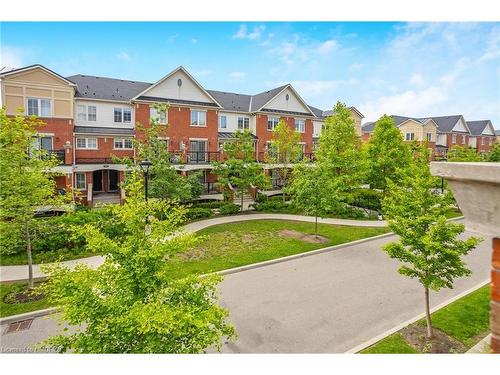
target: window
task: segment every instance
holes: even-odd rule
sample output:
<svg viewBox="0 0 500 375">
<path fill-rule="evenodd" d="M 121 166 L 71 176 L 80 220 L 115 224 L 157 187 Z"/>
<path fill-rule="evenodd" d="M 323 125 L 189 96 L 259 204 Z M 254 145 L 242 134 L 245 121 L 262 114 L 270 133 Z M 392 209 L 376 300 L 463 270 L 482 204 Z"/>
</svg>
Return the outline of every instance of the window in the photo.
<svg viewBox="0 0 500 375">
<path fill-rule="evenodd" d="M 226 129 L 227 127 L 227 116 L 222 116 L 222 114 L 219 118 L 219 128 L 222 129 Z"/>
<path fill-rule="evenodd" d="M 131 121 L 131 110 L 129 109 L 123 109 L 123 122 L 126 123 L 130 123 Z"/>
<path fill-rule="evenodd" d="M 122 109 L 120 108 L 114 108 L 114 122 L 122 122 Z"/>
<path fill-rule="evenodd" d="M 295 129 L 297 132 L 301 132 L 301 133 L 305 132 L 305 120 L 301 119 L 295 119 Z"/>
<path fill-rule="evenodd" d="M 97 149 L 97 138 L 77 138 L 76 141 L 76 148 L 79 149 Z"/>
<path fill-rule="evenodd" d="M 118 122 L 129 123 L 131 122 L 131 109 L 127 108 L 114 108 L 114 122 Z"/>
<path fill-rule="evenodd" d="M 406 141 L 413 141 L 414 139 L 415 134 L 413 133 L 406 133 L 406 138 L 405 136 Z"/>
<path fill-rule="evenodd" d="M 457 140 L 457 136 L 456 134 L 452 134 L 452 144 L 456 144 Z"/>
<path fill-rule="evenodd" d="M 485 145 L 485 137 L 481 137 L 481 145 Z"/>
<path fill-rule="evenodd" d="M 427 141 L 431 142 L 432 140 L 432 133 L 427 133 Z"/>
<path fill-rule="evenodd" d="M 158 109 L 151 107 L 150 110 L 150 120 L 158 123 L 159 124 L 163 125 L 167 124 L 167 115 L 166 111 L 159 111 Z"/>
<path fill-rule="evenodd" d="M 41 150 L 52 151 L 53 147 L 52 142 L 52 137 L 50 136 L 38 136 L 33 139 L 33 146 L 35 150 Z"/>
<path fill-rule="evenodd" d="M 49 99 L 32 98 L 28 98 L 28 102 L 27 104 L 28 110 L 28 114 L 29 116 L 33 115 L 41 117 L 50 117 L 51 115 L 51 100 Z"/>
<path fill-rule="evenodd" d="M 86 174 L 83 172 L 77 172 L 76 171 L 75 176 L 76 189 L 81 190 L 85 190 L 86 188 Z"/>
<path fill-rule="evenodd" d="M 242 130 L 245 129 L 249 129 L 249 118 L 247 117 L 238 117 L 238 129 Z"/>
<path fill-rule="evenodd" d="M 201 111 L 191 110 L 191 126 L 205 126 L 206 124 L 206 113 L 205 111 Z"/>
<path fill-rule="evenodd" d="M 132 139 L 114 139 L 114 148 L 117 149 L 133 149 L 133 144 Z"/>
<path fill-rule="evenodd" d="M 268 124 L 267 129 L 271 131 L 274 130 L 277 125 L 279 121 L 279 118 L 277 117 L 268 117 Z"/>
<path fill-rule="evenodd" d="M 96 106 L 78 105 L 77 108 L 77 116 L 78 120 L 85 121 L 96 121 Z"/>
</svg>

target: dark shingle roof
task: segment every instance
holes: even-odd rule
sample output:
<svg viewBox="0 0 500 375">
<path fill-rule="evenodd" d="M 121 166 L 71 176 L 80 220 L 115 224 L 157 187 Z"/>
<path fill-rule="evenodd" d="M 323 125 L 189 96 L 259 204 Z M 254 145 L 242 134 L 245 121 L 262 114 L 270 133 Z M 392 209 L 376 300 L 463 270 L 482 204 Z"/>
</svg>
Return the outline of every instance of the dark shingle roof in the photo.
<svg viewBox="0 0 500 375">
<path fill-rule="evenodd" d="M 308 105 L 309 109 L 319 118 L 323 118 L 323 113 L 324 111 L 318 108 L 314 107 L 310 105 Z"/>
<path fill-rule="evenodd" d="M 80 126 L 75 126 L 74 133 L 79 134 L 94 134 L 117 135 L 134 135 L 134 128 L 118 128 L 102 127 Z"/>
<path fill-rule="evenodd" d="M 495 135 L 500 136 L 500 130 L 495 130 Z"/>
<path fill-rule="evenodd" d="M 489 122 L 489 120 L 480 120 L 478 121 L 467 121 L 467 124 L 471 133 L 471 135 L 481 135 L 487 126 Z"/>
<path fill-rule="evenodd" d="M 376 122 L 368 122 L 364 124 L 361 129 L 363 133 L 370 132 L 370 133 L 373 132 Z"/>
<path fill-rule="evenodd" d="M 152 85 L 151 83 L 125 80 L 101 77 L 84 75 L 73 75 L 65 78 L 77 84 L 77 90 L 75 97 L 107 100 L 128 101 Z"/>
<path fill-rule="evenodd" d="M 225 92 L 210 90 L 206 91 L 226 110 L 237 111 L 241 111 L 248 112 L 250 107 L 251 95 L 242 94 Z"/>
<path fill-rule="evenodd" d="M 439 133 L 440 132 L 451 132 L 456 124 L 459 120 L 461 117 L 461 115 L 452 115 L 450 116 L 446 116 L 430 117 L 431 119 L 435 121 L 438 126 Z M 421 121 L 425 118 L 420 118 Z"/>
<path fill-rule="evenodd" d="M 218 132 L 218 138 L 221 139 L 235 139 L 235 133 L 231 132 Z M 255 134 L 251 134 L 253 139 L 257 139 L 259 138 L 254 135 Z"/>
</svg>

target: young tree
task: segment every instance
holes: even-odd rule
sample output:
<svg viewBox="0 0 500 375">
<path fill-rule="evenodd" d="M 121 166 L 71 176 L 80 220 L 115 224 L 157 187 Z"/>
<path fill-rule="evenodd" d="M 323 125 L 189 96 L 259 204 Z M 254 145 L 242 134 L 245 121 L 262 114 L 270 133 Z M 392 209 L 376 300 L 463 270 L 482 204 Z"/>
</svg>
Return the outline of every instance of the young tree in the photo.
<svg viewBox="0 0 500 375">
<path fill-rule="evenodd" d="M 37 132 L 44 124 L 34 117 L 26 117 L 20 114 L 14 117 L 8 117 L 4 109 L 0 107 L 0 219 L 2 223 L 2 231 L 8 227 L 22 229 L 24 245 L 26 249 L 28 266 L 28 288 L 33 288 L 32 251 L 32 228 L 34 224 L 34 212 L 41 207 L 62 206 L 67 200 L 63 196 L 57 195 L 54 177 L 57 173 L 51 173 L 51 169 L 59 164 L 57 158 L 43 150 L 39 150 L 34 146 L 33 142 Z"/>
<path fill-rule="evenodd" d="M 431 176 L 424 148 L 418 158 L 402 171 L 396 182 L 389 180 L 387 185 L 388 193 L 382 202 L 384 214 L 388 220 L 389 228 L 396 234 L 400 236 L 400 240 L 384 245 L 383 249 L 392 258 L 400 260 L 403 264 L 398 271 L 402 275 L 417 279 L 424 288 L 425 298 L 425 304 L 428 338 L 432 337 L 432 326 L 429 302 L 429 290 L 437 291 L 442 288 L 452 288 L 455 278 L 469 275 L 470 271 L 461 258 L 474 248 L 480 240 L 473 236 L 463 241 L 457 236 L 465 231 L 465 225 L 447 221 L 445 213 L 450 207 L 453 198 L 450 191 L 446 190 L 443 194 L 438 193 L 435 188 L 438 178 Z"/>
<path fill-rule="evenodd" d="M 237 192 L 241 199 L 241 211 L 243 211 L 243 207 L 244 193 L 252 187 L 263 188 L 269 186 L 269 179 L 265 175 L 262 166 L 254 160 L 254 145 L 251 133 L 247 130 L 243 131 L 237 131 L 235 134 L 235 139 L 224 144 L 224 151 L 227 157 L 225 161 L 220 162 L 218 161 L 213 163 L 214 173 L 218 175 L 218 181 L 224 186 L 230 185 L 237 187 Z"/>
<path fill-rule="evenodd" d="M 451 162 L 476 162 L 481 160 L 481 156 L 472 148 L 468 146 L 453 145 L 448 152 L 447 160 Z"/>
<path fill-rule="evenodd" d="M 298 162 L 302 152 L 299 143 L 301 138 L 299 133 L 293 129 L 284 121 L 281 119 L 273 131 L 272 140 L 266 156 L 266 161 L 267 163 L 276 165 L 275 169 L 279 176 L 283 184 L 283 202 L 285 202 L 285 191 L 289 183 L 292 172 L 292 165 Z"/>
<path fill-rule="evenodd" d="M 496 143 L 492 145 L 491 149 L 488 153 L 484 154 L 484 161 L 491 162 L 500 162 L 500 143 Z"/>
<path fill-rule="evenodd" d="M 150 120 L 150 126 L 146 127 L 141 124 L 137 124 L 138 128 L 145 134 L 145 138 L 139 138 L 135 140 L 136 158 L 139 161 L 146 159 L 152 161 L 152 166 L 150 167 L 149 196 L 154 198 L 178 200 L 182 202 L 186 202 L 195 198 L 201 194 L 202 189 L 199 172 L 195 173 L 191 173 L 186 177 L 179 174 L 171 163 L 172 156 L 169 152 L 167 148 L 166 138 L 168 125 L 160 123 L 160 117 L 152 117 Z M 151 107 L 155 109 L 158 114 L 167 113 L 168 109 L 168 105 L 164 104 L 153 104 Z M 131 166 L 133 165 L 132 160 L 124 160 Z"/>
<path fill-rule="evenodd" d="M 372 135 L 369 140 L 366 151 L 367 157 L 367 180 L 371 188 L 380 189 L 385 192 L 388 178 L 395 182 L 397 178 L 396 170 L 404 168 L 409 164 L 411 157 L 409 148 L 404 142 L 401 134 L 398 128 L 397 129 L 391 116 L 384 115 L 377 121 Z"/>
<path fill-rule="evenodd" d="M 218 305 L 216 288 L 221 279 L 219 275 L 194 276 L 178 279 L 169 275 L 168 266 L 174 256 L 195 244 L 196 240 L 193 234 L 179 232 L 179 227 L 184 221 L 185 208 L 169 200 L 144 200 L 142 179 L 140 172 L 133 170 L 127 187 L 128 199 L 123 206 L 116 205 L 111 208 L 118 223 L 124 227 L 122 239 L 109 237 L 93 224 L 71 228 L 76 235 L 85 237 L 89 250 L 105 252 L 105 262 L 95 270 L 80 264 L 73 271 L 58 265 L 45 267 L 50 276 L 46 284 L 41 287 L 51 303 L 61 308 L 61 319 L 75 328 L 74 334 L 63 334 L 49 338 L 43 345 L 57 348 L 59 352 L 92 353 L 198 353 L 213 347 L 219 349 L 223 338 L 232 339 L 235 335 L 235 329 L 225 321 L 229 313 Z"/>
<path fill-rule="evenodd" d="M 338 186 L 336 186 L 337 180 L 331 178 L 329 173 L 323 170 L 321 166 L 312 164 L 301 163 L 294 168 L 291 183 L 285 191 L 293 196 L 293 205 L 303 211 L 307 215 L 315 216 L 315 238 L 318 234 L 318 217 L 324 218 L 341 205 L 340 201 L 337 197 Z"/>
</svg>

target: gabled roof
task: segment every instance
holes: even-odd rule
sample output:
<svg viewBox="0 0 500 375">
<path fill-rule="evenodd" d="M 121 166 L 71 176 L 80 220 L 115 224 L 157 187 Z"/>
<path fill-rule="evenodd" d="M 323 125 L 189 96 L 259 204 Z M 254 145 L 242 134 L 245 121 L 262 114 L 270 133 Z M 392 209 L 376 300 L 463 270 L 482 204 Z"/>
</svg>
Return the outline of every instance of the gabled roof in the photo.
<svg viewBox="0 0 500 375">
<path fill-rule="evenodd" d="M 486 127 L 491 126 L 491 130 L 495 135 L 495 131 L 492 126 L 490 120 L 480 120 L 478 121 L 467 121 L 467 125 L 472 135 L 478 136 L 482 134 Z"/>
<path fill-rule="evenodd" d="M 368 122 L 363 125 L 362 125 L 361 129 L 362 133 L 369 133 L 373 132 L 376 122 Z"/>
<path fill-rule="evenodd" d="M 416 118 L 404 116 L 395 115 L 391 115 L 392 118 L 396 127 L 400 126 L 404 123 L 410 120 L 416 121 L 416 122 L 421 124 L 422 126 L 427 124 L 430 121 L 432 121 L 437 125 L 435 121 L 434 122 L 432 118 Z M 370 122 L 363 124 L 361 130 L 365 133 L 369 132 L 373 132 L 376 124 L 376 122 Z"/>
<path fill-rule="evenodd" d="M 78 75 L 66 77 L 77 85 L 77 90 L 75 97 L 104 100 L 129 101 L 139 93 L 152 85 L 150 83 L 117 79 L 93 76 L 83 75 L 79 74 Z"/>
<path fill-rule="evenodd" d="M 4 69 L 0 72 L 0 77 L 4 77 L 13 74 L 15 74 L 35 69 L 41 69 L 50 74 L 53 75 L 67 83 L 67 84 L 71 86 L 75 86 L 75 83 L 72 82 L 66 78 L 51 70 L 40 64 L 34 64 L 25 67 L 14 69 L 7 70 L 3 71 Z"/>
<path fill-rule="evenodd" d="M 162 78 L 152 85 L 148 87 L 134 97 L 132 100 L 137 99 L 142 96 L 146 96 L 147 92 L 153 88 L 157 86 L 166 80 L 174 74 L 179 71 L 181 71 L 189 77 L 200 89 L 203 92 L 211 99 L 216 103 L 218 107 L 222 108 L 222 107 L 214 97 L 208 92 L 204 89 L 202 85 L 197 82 L 194 78 L 183 66 L 179 66 L 179 67 L 175 69 Z"/>
<path fill-rule="evenodd" d="M 250 105 L 249 112 L 256 112 L 261 109 L 261 108 L 275 97 L 287 87 L 289 85 L 284 85 L 279 87 L 278 87 L 252 96 L 251 107 Z"/>
<path fill-rule="evenodd" d="M 324 118 L 326 117 L 333 116 L 334 114 L 334 110 L 325 110 L 327 111 L 322 111 L 322 115 L 320 117 Z M 354 111 L 362 118 L 364 118 L 364 115 L 360 112 L 354 107 L 352 106 L 348 108 Z M 317 108 L 316 110 L 318 110 Z M 311 109 L 311 106 L 310 107 Z"/>
<path fill-rule="evenodd" d="M 316 117 L 321 118 L 323 118 L 323 110 L 317 108 L 310 105 L 308 105 L 309 109 L 314 113 Z"/>
<path fill-rule="evenodd" d="M 462 117 L 463 120 L 463 115 L 453 115 L 449 116 L 445 116 L 429 117 L 431 118 L 435 121 L 438 126 L 438 128 L 439 132 L 446 133 L 451 132 L 456 124 Z"/>
</svg>

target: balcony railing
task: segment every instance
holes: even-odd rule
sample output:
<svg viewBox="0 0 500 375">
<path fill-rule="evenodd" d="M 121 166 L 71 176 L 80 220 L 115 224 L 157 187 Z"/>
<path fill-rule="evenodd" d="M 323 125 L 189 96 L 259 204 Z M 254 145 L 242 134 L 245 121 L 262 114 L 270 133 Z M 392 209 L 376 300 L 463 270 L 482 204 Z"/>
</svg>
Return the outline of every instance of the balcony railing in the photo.
<svg viewBox="0 0 500 375">
<path fill-rule="evenodd" d="M 284 163 L 284 158 L 276 160 L 276 156 L 269 157 L 269 151 L 262 151 L 264 152 L 259 152 L 259 156 L 258 161 L 264 163 L 269 162 L 269 159 L 271 159 L 275 162 L 280 163 Z M 302 153 L 293 161 L 291 162 L 299 162 L 304 160 L 312 162 L 316 161 L 314 153 Z"/>
<path fill-rule="evenodd" d="M 41 151 L 42 154 L 41 158 L 43 159 L 47 159 L 53 156 L 55 156 L 58 161 L 62 164 L 66 163 L 65 162 L 65 151 L 64 149 L 60 150 L 47 150 L 45 149 Z"/>
<path fill-rule="evenodd" d="M 85 158 L 77 157 L 76 160 L 76 164 L 116 164 L 113 158 Z"/>
<path fill-rule="evenodd" d="M 212 162 L 221 160 L 221 151 L 185 151 L 187 152 L 179 151 L 174 151 L 170 153 L 170 162 L 173 164 L 209 164 Z"/>
</svg>

